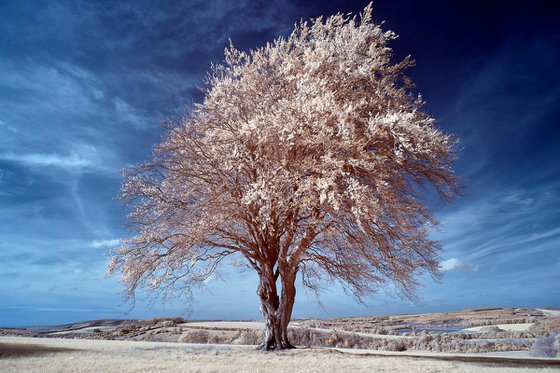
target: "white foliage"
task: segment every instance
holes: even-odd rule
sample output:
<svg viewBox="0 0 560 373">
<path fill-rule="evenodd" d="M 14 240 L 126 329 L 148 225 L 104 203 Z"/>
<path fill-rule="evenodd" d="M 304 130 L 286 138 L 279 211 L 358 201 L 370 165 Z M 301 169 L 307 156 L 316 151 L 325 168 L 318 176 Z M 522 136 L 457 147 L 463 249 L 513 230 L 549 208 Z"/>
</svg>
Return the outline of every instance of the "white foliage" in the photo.
<svg viewBox="0 0 560 373">
<path fill-rule="evenodd" d="M 204 102 L 197 105 L 189 117 L 174 127 L 155 151 L 153 160 L 127 172 L 122 194 L 131 204 L 130 222 L 136 234 L 116 255 L 114 266 L 123 272 L 123 281 L 132 293 L 137 286 L 190 285 L 202 282 L 213 272 L 221 258 L 239 252 L 258 272 L 265 266 L 290 268 L 303 271 L 305 284 L 313 286 L 312 279 L 324 276 L 342 279 L 357 296 L 371 290 L 371 286 L 389 277 L 406 290 L 414 284 L 413 275 L 423 268 L 437 274 L 437 243 L 427 239 L 425 225 L 435 222 L 426 208 L 415 198 L 417 184 L 433 184 L 444 198 L 455 193 L 455 181 L 450 168 L 455 140 L 435 127 L 433 119 L 422 111 L 422 101 L 408 92 L 410 85 L 403 71 L 414 63 L 409 58 L 392 64 L 392 52 L 387 43 L 397 36 L 372 23 L 369 5 L 359 20 L 338 14 L 323 20 L 319 18 L 311 23 L 301 22 L 287 39 L 280 38 L 249 53 L 226 48 L 224 65 L 215 66 L 208 78 Z"/>
</svg>

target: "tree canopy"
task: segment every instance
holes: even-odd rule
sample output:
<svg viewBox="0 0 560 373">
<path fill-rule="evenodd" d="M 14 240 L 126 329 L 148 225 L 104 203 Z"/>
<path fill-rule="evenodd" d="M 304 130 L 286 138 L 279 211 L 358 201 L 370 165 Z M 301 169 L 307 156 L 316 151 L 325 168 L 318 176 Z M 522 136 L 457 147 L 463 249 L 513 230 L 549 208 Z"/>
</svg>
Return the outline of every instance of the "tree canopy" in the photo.
<svg viewBox="0 0 560 373">
<path fill-rule="evenodd" d="M 290 37 L 280 39 L 247 53 L 228 46 L 223 64 L 214 66 L 207 79 L 204 101 L 171 127 L 150 161 L 125 171 L 121 197 L 130 205 L 129 223 L 134 235 L 117 250 L 108 270 L 122 272 L 121 281 L 131 298 L 139 287 L 151 290 L 187 290 L 208 278 L 226 256 L 238 255 L 259 274 L 258 294 L 267 326 L 263 349 L 291 348 L 286 332 L 295 299 L 295 280 L 299 272 L 304 284 L 314 290 L 323 279 L 336 279 L 360 299 L 388 280 L 411 295 L 417 275 L 425 270 L 437 277 L 439 244 L 428 237 L 428 227 L 438 223 L 422 199 L 422 186 L 431 185 L 445 201 L 458 191 L 451 165 L 455 157 L 455 138 L 437 128 L 432 117 L 424 112 L 422 98 L 411 93 L 412 84 L 403 72 L 414 63 L 409 57 L 395 64 L 389 42 L 397 36 L 372 22 L 370 5 L 358 18 L 340 14 L 297 24 Z"/>
</svg>

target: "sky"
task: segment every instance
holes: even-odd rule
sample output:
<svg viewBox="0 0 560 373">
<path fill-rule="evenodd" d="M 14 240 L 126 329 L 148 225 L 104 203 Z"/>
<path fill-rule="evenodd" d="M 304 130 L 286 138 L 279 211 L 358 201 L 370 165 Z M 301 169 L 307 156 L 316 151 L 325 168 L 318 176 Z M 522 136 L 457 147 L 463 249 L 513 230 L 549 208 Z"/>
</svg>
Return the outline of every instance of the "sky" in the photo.
<svg viewBox="0 0 560 373">
<path fill-rule="evenodd" d="M 220 63 L 229 38 L 238 49 L 249 50 L 290 33 L 296 21 L 339 12 L 358 13 L 368 1 L 242 1 L 213 0 L 159 1 L 105 1 L 0 0 L 0 326 L 44 325 L 105 318 L 138 318 L 179 315 L 196 319 L 259 319 L 256 274 L 227 265 L 207 283 L 208 291 L 196 293 L 190 314 L 183 298 L 164 304 L 139 295 L 136 304 L 124 303 L 117 278 L 104 278 L 110 251 L 130 234 L 125 228 L 126 213 L 118 200 L 122 168 L 147 160 L 164 133 L 160 122 L 182 115 L 203 98 L 199 88 L 212 63 Z M 515 1 L 375 0 L 374 20 L 400 36 L 391 43 L 397 61 L 410 54 L 417 63 L 408 73 L 426 102 L 425 108 L 444 131 L 460 137 L 459 158 L 454 167 L 464 186 L 464 195 L 447 205 L 434 201 L 429 202 L 443 226 L 431 235 L 442 242 L 441 268 L 444 275 L 440 283 L 423 277 L 414 302 L 383 287 L 361 305 L 335 285 L 326 284 L 319 303 L 302 289 L 298 291 L 293 317 L 327 317 L 459 310 L 478 307 L 560 307 L 560 22 L 560 4 L 554 1 Z"/>
</svg>

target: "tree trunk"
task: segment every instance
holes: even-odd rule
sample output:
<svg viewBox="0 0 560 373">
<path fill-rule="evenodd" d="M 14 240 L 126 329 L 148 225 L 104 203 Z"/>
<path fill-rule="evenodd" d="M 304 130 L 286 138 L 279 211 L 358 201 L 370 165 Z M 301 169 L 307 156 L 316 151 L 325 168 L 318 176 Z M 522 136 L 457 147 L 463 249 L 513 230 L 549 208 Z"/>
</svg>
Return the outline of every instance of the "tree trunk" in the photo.
<svg viewBox="0 0 560 373">
<path fill-rule="evenodd" d="M 295 348 L 288 339 L 288 326 L 291 319 L 296 293 L 295 281 L 297 272 L 297 268 L 281 273 L 282 289 L 279 310 L 282 343 L 285 348 Z"/>
<path fill-rule="evenodd" d="M 278 297 L 276 282 L 272 272 L 265 269 L 260 274 L 260 281 L 257 293 L 261 301 L 261 305 L 260 309 L 263 314 L 265 322 L 265 332 L 263 341 L 257 348 L 263 351 L 268 351 L 290 349 L 295 347 L 289 341 L 287 331 L 288 324 L 291 318 L 295 295 L 295 286 L 293 281 L 291 285 L 285 286 L 283 278 L 281 298 Z"/>
</svg>

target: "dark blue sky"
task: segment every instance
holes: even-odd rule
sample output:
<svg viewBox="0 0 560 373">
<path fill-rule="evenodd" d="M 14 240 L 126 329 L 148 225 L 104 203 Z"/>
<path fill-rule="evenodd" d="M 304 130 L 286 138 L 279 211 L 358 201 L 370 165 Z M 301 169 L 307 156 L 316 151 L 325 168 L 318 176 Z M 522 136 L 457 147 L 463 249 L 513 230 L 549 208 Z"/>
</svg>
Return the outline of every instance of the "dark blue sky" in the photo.
<svg viewBox="0 0 560 373">
<path fill-rule="evenodd" d="M 116 279 L 104 279 L 108 251 L 128 234 L 123 227 L 125 214 L 115 198 L 120 188 L 120 169 L 149 158 L 152 146 L 161 140 L 160 121 L 180 115 L 201 98 L 198 88 L 211 64 L 220 62 L 229 37 L 241 49 L 255 48 L 279 36 L 287 36 L 297 20 L 340 12 L 359 12 L 368 1 L 120 1 L 0 1 L 0 325 L 29 325 L 114 317 L 144 317 L 181 314 L 185 307 L 180 301 L 164 306 L 139 300 L 132 312 L 125 315 L 131 306 L 122 304 Z M 295 317 L 418 312 L 489 306 L 560 306 L 560 21 L 560 7 L 556 1 L 413 1 L 377 0 L 374 5 L 374 19 L 401 36 L 392 43 L 397 59 L 411 54 L 418 64 L 408 72 L 427 103 L 426 108 L 444 130 L 459 135 L 462 149 L 455 169 L 466 185 L 465 195 L 450 205 L 431 204 L 444 224 L 441 231 L 433 233 L 445 246 L 441 264 L 445 274 L 441 284 L 425 279 L 417 305 L 383 290 L 360 306 L 334 286 L 324 293 L 322 309 L 303 290 L 297 294 Z M 212 293 L 197 294 L 193 318 L 259 318 L 255 275 L 225 266 L 220 275 L 207 283 Z"/>
</svg>

